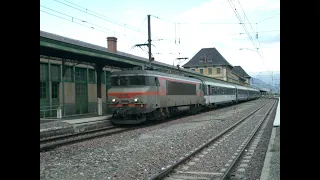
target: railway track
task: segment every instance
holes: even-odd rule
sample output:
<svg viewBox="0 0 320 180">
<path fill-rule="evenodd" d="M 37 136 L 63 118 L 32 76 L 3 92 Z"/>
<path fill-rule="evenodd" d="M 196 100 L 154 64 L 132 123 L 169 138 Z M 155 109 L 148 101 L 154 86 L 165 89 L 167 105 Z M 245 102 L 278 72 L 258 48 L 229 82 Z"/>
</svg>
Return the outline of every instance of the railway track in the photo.
<svg viewBox="0 0 320 180">
<path fill-rule="evenodd" d="M 115 126 L 111 126 L 94 130 L 86 131 L 80 133 L 72 134 L 65 135 L 48 138 L 40 139 L 40 152 L 44 151 L 48 151 L 58 147 L 83 141 L 87 140 L 104 136 L 108 136 L 132 130 L 139 128 L 142 128 L 161 123 L 163 123 L 184 117 L 189 116 L 186 114 L 179 114 L 166 119 L 161 121 L 147 121 L 142 124 L 133 126 L 125 126 L 121 125 Z M 210 109 L 202 110 L 199 114 L 210 111 L 225 108 L 234 105 L 224 104 L 226 105 L 221 105 L 212 109 Z M 244 102 L 239 103 L 240 104 Z"/>
<path fill-rule="evenodd" d="M 74 143 L 94 138 L 103 136 L 107 136 L 115 134 L 124 132 L 133 129 L 131 128 L 126 127 L 110 126 L 112 127 L 108 127 L 95 130 L 87 131 L 79 133 L 66 135 L 62 136 L 52 137 L 54 138 L 48 138 L 40 140 L 40 152 L 42 151 L 46 151 L 51 150 L 57 147 Z"/>
<path fill-rule="evenodd" d="M 215 179 L 219 179 L 223 180 L 229 178 L 230 174 L 235 167 L 242 154 L 246 151 L 245 150 L 263 123 L 267 118 L 274 107 L 277 101 L 271 100 L 264 104 L 240 120 L 235 123 L 234 124 L 205 143 L 204 143 L 190 153 L 180 158 L 177 162 L 162 169 L 159 173 L 154 175 L 149 178 L 150 180 L 167 179 Z M 270 108 L 268 108 L 267 113 L 263 115 L 263 117 L 251 132 L 251 133 L 243 142 L 228 162 L 225 162 L 228 166 L 219 172 L 210 172 L 188 171 L 188 172 L 181 170 L 185 166 L 187 162 L 193 159 L 199 160 L 199 158 L 194 158 L 197 156 L 203 156 L 209 152 L 204 150 L 207 149 L 211 150 L 214 149 L 214 145 L 217 145 L 222 142 L 223 137 L 227 137 L 235 131 L 235 129 L 240 127 L 246 120 L 252 118 L 260 110 L 266 107 L 269 104 L 271 104 Z M 202 153 L 202 155 L 198 155 Z"/>
<path fill-rule="evenodd" d="M 139 128 L 142 128 L 154 125 L 161 123 L 163 123 L 177 119 L 188 115 L 185 115 L 181 116 L 174 116 L 170 118 L 160 121 L 148 121 L 138 125 L 125 125 L 111 126 L 94 130 L 86 131 L 79 133 L 65 135 L 48 138 L 42 139 L 40 139 L 40 152 L 45 151 L 51 150 L 58 147 L 83 141 L 99 137 L 112 135 L 125 132 Z"/>
</svg>

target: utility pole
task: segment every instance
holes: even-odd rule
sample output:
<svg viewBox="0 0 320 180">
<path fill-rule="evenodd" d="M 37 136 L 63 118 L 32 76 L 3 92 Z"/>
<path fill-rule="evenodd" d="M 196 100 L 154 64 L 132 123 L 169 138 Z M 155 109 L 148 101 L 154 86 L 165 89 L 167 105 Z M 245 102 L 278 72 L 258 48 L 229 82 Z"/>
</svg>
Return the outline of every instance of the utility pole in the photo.
<svg viewBox="0 0 320 180">
<path fill-rule="evenodd" d="M 151 37 L 151 26 L 150 19 L 150 15 L 147 15 L 148 19 L 148 43 L 146 44 L 136 44 L 135 47 L 140 47 L 141 49 L 141 46 L 148 46 L 148 54 L 149 64 L 151 67 L 151 64 L 154 59 L 153 57 L 152 59 L 151 46 L 151 40 L 152 42 Z"/>
<path fill-rule="evenodd" d="M 151 32 L 150 19 L 150 15 L 148 15 L 148 45 L 149 55 L 149 59 L 150 65 L 152 60 L 151 57 Z"/>
</svg>

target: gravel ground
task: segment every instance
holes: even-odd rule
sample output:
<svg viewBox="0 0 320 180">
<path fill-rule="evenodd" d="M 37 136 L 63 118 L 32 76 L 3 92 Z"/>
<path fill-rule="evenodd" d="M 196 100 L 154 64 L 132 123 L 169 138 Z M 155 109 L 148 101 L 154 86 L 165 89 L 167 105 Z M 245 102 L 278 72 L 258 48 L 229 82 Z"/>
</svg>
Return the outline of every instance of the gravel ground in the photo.
<svg viewBox="0 0 320 180">
<path fill-rule="evenodd" d="M 61 147 L 52 151 L 40 153 L 40 179 L 145 179 L 158 172 L 164 167 L 172 164 L 180 158 L 216 135 L 248 113 L 268 101 L 266 98 L 257 100 L 232 106 L 226 108 L 215 110 L 197 115 L 182 118 L 164 123 L 142 128 L 127 132 L 106 137 L 102 137 L 83 142 Z"/>
<path fill-rule="evenodd" d="M 252 132 L 262 120 L 264 115 L 271 106 L 271 104 L 269 104 L 254 114 L 256 115 L 246 120 L 226 135 L 218 139 L 218 141 L 203 150 L 188 162 L 176 169 L 176 173 L 170 175 L 168 179 L 171 177 L 175 177 L 188 176 L 191 180 L 195 177 L 205 177 L 209 178 L 214 175 L 203 175 L 204 171 L 206 173 L 223 173 L 226 169 L 232 162 L 232 156 L 236 157 L 241 149 L 240 145 L 249 137 Z M 202 173 L 200 176 L 198 172 Z M 214 177 L 219 177 L 218 175 Z"/>
<path fill-rule="evenodd" d="M 244 164 L 245 163 L 242 161 L 245 159 L 240 160 L 237 164 L 237 166 L 231 174 L 235 175 L 234 176 L 234 177 L 230 179 L 243 179 L 243 180 L 247 179 L 249 180 L 260 179 L 261 174 L 264 163 L 265 156 L 267 151 L 272 131 L 274 118 L 275 118 L 276 110 L 273 110 L 270 117 L 270 120 L 265 122 L 262 126 L 262 127 L 257 134 L 257 136 L 261 137 L 259 139 L 255 139 L 248 145 L 249 149 L 254 148 L 255 146 L 251 144 L 257 144 L 255 149 L 253 153 L 247 152 L 243 154 L 242 158 L 246 156 L 252 156 L 250 162 L 246 163 L 245 164 L 249 164 L 248 165 L 248 167 L 241 169 L 245 171 L 240 172 L 238 170 L 242 167 L 239 167 L 240 164 Z M 256 141 L 255 143 L 253 142 Z"/>
</svg>

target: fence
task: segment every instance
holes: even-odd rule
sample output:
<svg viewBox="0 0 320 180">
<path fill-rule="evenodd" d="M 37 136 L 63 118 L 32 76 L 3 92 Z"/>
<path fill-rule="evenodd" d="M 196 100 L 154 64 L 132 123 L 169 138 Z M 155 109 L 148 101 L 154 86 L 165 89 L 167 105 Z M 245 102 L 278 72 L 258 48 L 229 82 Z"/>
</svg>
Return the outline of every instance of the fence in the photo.
<svg viewBox="0 0 320 180">
<path fill-rule="evenodd" d="M 60 119 L 60 118 L 64 117 L 75 116 L 83 115 L 98 114 L 98 103 L 96 102 L 91 102 L 87 103 L 82 103 L 70 104 L 66 104 L 63 106 L 62 104 L 50 106 L 41 106 L 40 109 L 40 118 Z M 106 103 L 102 103 L 103 113 L 103 114 L 107 114 Z"/>
</svg>

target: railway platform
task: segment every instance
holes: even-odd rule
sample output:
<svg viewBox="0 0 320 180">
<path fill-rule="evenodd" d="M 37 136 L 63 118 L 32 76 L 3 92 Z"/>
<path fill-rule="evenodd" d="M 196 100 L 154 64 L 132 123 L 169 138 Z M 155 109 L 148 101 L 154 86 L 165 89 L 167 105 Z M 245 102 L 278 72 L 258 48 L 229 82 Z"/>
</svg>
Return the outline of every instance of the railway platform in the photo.
<svg viewBox="0 0 320 180">
<path fill-rule="evenodd" d="M 111 121 L 108 119 L 110 119 L 112 115 L 106 115 L 102 116 L 94 115 L 88 115 L 84 116 L 78 116 L 66 117 L 58 120 L 56 119 L 40 119 L 40 139 L 53 137 L 54 136 L 59 136 L 63 135 L 79 133 L 79 132 L 88 131 L 101 128 L 108 126 L 111 126 Z"/>
<path fill-rule="evenodd" d="M 264 164 L 261 175 L 260 180 L 280 180 L 280 98 L 279 98 L 277 110 L 275 119 L 273 125 L 272 133 L 270 139 L 267 151 L 265 158 Z"/>
</svg>

